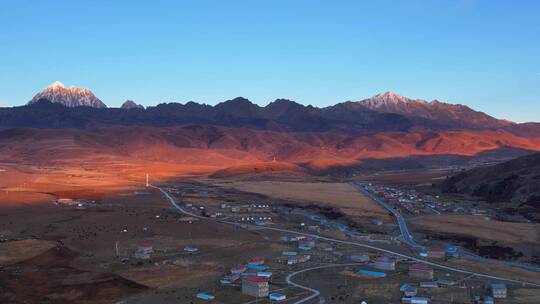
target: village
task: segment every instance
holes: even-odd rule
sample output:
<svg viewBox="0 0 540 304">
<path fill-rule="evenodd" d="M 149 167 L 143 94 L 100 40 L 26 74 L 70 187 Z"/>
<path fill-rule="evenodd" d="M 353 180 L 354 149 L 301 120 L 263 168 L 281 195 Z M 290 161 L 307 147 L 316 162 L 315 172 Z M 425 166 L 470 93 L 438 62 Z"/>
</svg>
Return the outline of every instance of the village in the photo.
<svg viewBox="0 0 540 304">
<path fill-rule="evenodd" d="M 305 280 L 306 274 L 300 275 L 305 269 L 332 268 L 335 275 L 347 278 L 347 285 L 333 298 L 344 299 L 367 282 L 378 282 L 382 286 L 387 286 L 390 299 L 398 299 L 402 303 L 443 303 L 460 300 L 464 303 L 491 303 L 507 297 L 507 286 L 499 282 L 491 282 L 469 275 L 440 270 L 428 264 L 371 251 L 318 239 L 317 235 L 337 235 L 341 238 L 369 243 L 372 236 L 352 232 L 346 229 L 338 230 L 332 225 L 321 225 L 321 218 L 291 216 L 291 211 L 272 202 L 261 200 L 241 202 L 213 200 L 210 194 L 204 193 L 204 200 L 196 199 L 175 188 L 166 188 L 183 201 L 183 207 L 191 213 L 180 216 L 175 221 L 184 225 L 204 225 L 207 220 L 231 225 L 261 236 L 270 244 L 274 244 L 283 249 L 278 253 L 252 256 L 244 260 L 232 261 L 232 267 L 223 270 L 220 278 L 215 281 L 211 288 L 200 289 L 190 297 L 193 303 L 206 302 L 230 303 L 230 299 L 239 299 L 248 304 L 250 297 L 259 303 L 271 302 L 293 303 L 306 293 L 290 286 L 297 273 Z M 200 263 L 206 253 L 206 249 L 191 244 L 176 248 L 157 237 L 148 237 L 136 244 L 128 242 L 120 249 L 119 258 L 126 267 L 149 267 L 169 264 L 182 265 Z M 458 256 L 455 246 L 442 247 L 429 247 L 419 253 L 421 257 L 434 262 L 444 262 Z M 258 227 L 286 227 L 300 234 L 286 234 Z M 400 243 L 394 238 L 389 238 L 384 243 L 395 248 Z M 371 297 L 366 296 L 364 302 L 368 304 Z M 154 220 L 159 220 L 164 215 L 156 215 Z M 310 283 L 318 281 L 316 274 Z M 392 190 L 383 189 L 390 194 Z"/>
<path fill-rule="evenodd" d="M 287 249 L 277 256 L 254 256 L 237 264 L 226 271 L 212 289 L 203 290 L 193 295 L 193 300 L 204 302 L 216 300 L 227 303 L 227 298 L 237 298 L 236 292 L 263 304 L 265 299 L 272 302 L 293 303 L 288 301 L 298 299 L 298 291 L 287 287 L 287 277 L 297 271 L 329 265 L 334 265 L 336 275 L 347 276 L 351 286 L 355 285 L 354 280 L 361 286 L 361 282 L 380 282 L 381 285 L 388 284 L 388 280 L 399 283 L 399 287 L 392 293 L 399 293 L 401 303 L 411 303 L 422 304 L 447 302 L 450 298 L 460 302 L 470 299 L 470 303 L 478 303 L 489 304 L 507 297 L 507 285 L 499 283 L 488 284 L 471 276 L 458 275 L 438 270 L 427 264 L 359 250 L 355 248 L 333 244 L 308 237 L 295 235 L 283 235 L 272 241 L 282 243 Z M 150 242 L 138 244 L 130 258 L 134 260 L 150 260 L 155 264 L 172 262 L 169 255 L 162 248 L 156 247 Z M 451 257 L 451 252 L 436 249 L 426 251 L 428 260 L 441 261 Z M 177 251 L 176 256 L 190 256 L 202 253 L 197 247 L 188 246 Z M 346 296 L 347 290 L 341 295 L 335 295 L 336 298 Z"/>
<path fill-rule="evenodd" d="M 113 199 L 104 201 L 61 197 L 52 202 L 53 207 L 77 217 L 119 213 L 127 224 L 100 226 L 73 226 L 66 231 L 74 234 L 72 240 L 79 242 L 92 242 L 98 233 L 108 234 L 112 240 L 106 247 L 114 252 L 112 259 L 92 250 L 83 253 L 83 258 L 100 269 L 110 271 L 145 285 L 158 288 L 154 295 L 144 293 L 121 303 L 149 303 L 159 300 L 162 295 L 180 290 L 182 303 L 268 303 L 272 302 L 293 303 L 310 296 L 312 292 L 300 286 L 308 286 L 323 293 L 329 302 L 362 303 L 509 303 L 516 285 L 503 281 L 455 271 L 439 266 L 452 265 L 462 260 L 458 246 L 430 240 L 425 247 L 413 250 L 404 245 L 397 235 L 398 226 L 387 219 L 374 217 L 361 228 L 352 226 L 342 217 L 334 218 L 336 210 L 306 208 L 287 201 L 217 188 L 195 183 L 170 184 L 160 190 L 175 198 L 180 209 L 171 208 L 160 192 L 150 190 L 121 193 Z M 454 212 L 456 206 L 436 196 L 425 195 L 417 191 L 371 184 L 363 184 L 366 190 L 383 199 L 396 209 L 408 216 Z M 228 235 L 251 240 L 244 243 L 229 238 L 221 239 L 207 237 L 226 228 Z M 194 279 L 179 290 L 175 281 L 180 274 Z M 242 253 L 220 255 L 236 246 L 247 249 Z M 475 215 L 491 214 L 487 209 L 467 209 Z M 0 234 L 3 241 L 18 241 Z M 144 205 L 159 200 L 159 206 Z M 163 273 L 166 279 L 156 279 Z M 199 275 L 204 281 L 198 282 Z"/>
</svg>

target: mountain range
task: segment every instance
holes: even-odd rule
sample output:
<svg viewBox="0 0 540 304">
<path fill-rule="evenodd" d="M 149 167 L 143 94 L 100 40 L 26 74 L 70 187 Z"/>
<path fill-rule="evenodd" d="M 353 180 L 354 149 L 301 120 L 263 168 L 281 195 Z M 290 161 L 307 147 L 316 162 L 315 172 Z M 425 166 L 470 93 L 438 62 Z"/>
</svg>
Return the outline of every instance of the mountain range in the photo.
<svg viewBox="0 0 540 304">
<path fill-rule="evenodd" d="M 88 89 L 74 88 L 66 88 L 60 82 L 55 82 L 37 95 L 25 106 L 9 108 L 0 108 L 0 128 L 22 127 L 45 128 L 91 128 L 113 126 L 146 126 L 163 127 L 182 126 L 194 124 L 247 128 L 285 132 L 337 132 L 351 134 L 363 134 L 383 132 L 416 132 L 462 130 L 504 130 L 517 135 L 540 136 L 540 124 L 518 124 L 495 118 L 466 106 L 404 97 L 392 92 L 383 93 L 360 101 L 349 101 L 322 108 L 306 106 L 287 99 L 278 99 L 262 107 L 242 97 L 222 102 L 214 106 L 192 102 L 184 103 L 165 103 L 145 108 L 128 99 L 120 108 L 109 108 Z"/>
<path fill-rule="evenodd" d="M 397 160 L 414 157 L 436 156 L 441 159 L 447 156 L 472 157 L 478 154 L 512 148 L 520 151 L 517 155 L 540 150 L 540 123 L 519 124 L 492 117 L 463 105 L 407 98 L 391 92 L 384 93 L 359 101 L 349 101 L 322 108 L 307 106 L 285 99 L 278 99 L 263 107 L 239 97 L 212 106 L 193 102 L 182 103 L 165 103 L 145 108 L 128 99 L 120 108 L 109 108 L 88 89 L 67 88 L 59 83 L 54 83 L 34 97 L 27 105 L 0 109 L 0 161 L 11 161 L 45 165 L 63 163 L 75 167 L 79 166 L 83 158 L 88 158 L 87 162 L 103 167 L 105 160 L 116 160 L 112 163 L 136 163 L 141 170 L 156 163 L 167 163 L 161 170 L 196 165 L 212 171 L 233 168 L 243 171 L 254 166 L 268 170 L 284 169 L 296 171 L 323 172 L 332 168 L 354 168 L 368 160 Z M 500 153 L 507 160 L 508 152 Z"/>
</svg>

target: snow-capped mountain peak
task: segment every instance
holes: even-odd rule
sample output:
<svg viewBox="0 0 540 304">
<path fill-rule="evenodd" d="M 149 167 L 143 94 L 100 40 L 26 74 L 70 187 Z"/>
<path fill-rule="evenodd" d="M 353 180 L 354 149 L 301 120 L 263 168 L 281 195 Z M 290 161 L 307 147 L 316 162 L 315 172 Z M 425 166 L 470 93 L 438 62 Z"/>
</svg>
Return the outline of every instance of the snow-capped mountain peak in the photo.
<svg viewBox="0 0 540 304">
<path fill-rule="evenodd" d="M 372 109 L 376 109 L 390 107 L 401 106 L 405 105 L 412 103 L 428 103 L 424 100 L 418 99 L 410 99 L 393 92 L 384 92 L 386 93 L 381 93 L 374 96 L 368 99 L 362 100 L 361 103 L 365 106 Z"/>
<path fill-rule="evenodd" d="M 32 104 L 41 99 L 49 100 L 50 102 L 62 104 L 67 107 L 72 107 L 85 106 L 97 108 L 106 108 L 106 105 L 92 93 L 89 89 L 74 87 L 66 88 L 63 83 L 56 81 L 47 87 L 40 93 L 36 94 L 28 104 Z"/>
<path fill-rule="evenodd" d="M 47 87 L 49 88 L 65 88 L 64 84 L 58 81 L 56 81 L 54 82 Z"/>
</svg>

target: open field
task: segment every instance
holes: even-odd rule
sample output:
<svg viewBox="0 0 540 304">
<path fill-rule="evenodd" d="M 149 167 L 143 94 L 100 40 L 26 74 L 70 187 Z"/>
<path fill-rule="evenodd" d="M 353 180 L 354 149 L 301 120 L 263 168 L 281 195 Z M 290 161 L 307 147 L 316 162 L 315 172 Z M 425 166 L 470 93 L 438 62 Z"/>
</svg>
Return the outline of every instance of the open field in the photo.
<svg viewBox="0 0 540 304">
<path fill-rule="evenodd" d="M 197 289 L 213 292 L 227 303 L 242 303 L 252 301 L 249 297 L 242 296 L 238 290 L 224 290 L 218 283 L 219 278 L 226 274 L 229 268 L 256 255 L 275 257 L 288 248 L 275 241 L 280 236 L 237 228 L 209 221 L 181 221 L 180 216 L 158 191 L 142 187 L 144 180 L 144 171 L 95 172 L 91 169 L 70 169 L 58 170 L 40 167 L 17 167 L 16 178 L 5 182 L 4 195 L 10 197 L 14 194 L 37 195 L 39 203 L 21 204 L 4 204 L 0 210 L 0 233 L 15 239 L 37 238 L 53 245 L 59 240 L 64 245 L 61 250 L 45 248 L 11 262 L 0 277 L 0 283 L 9 282 L 9 278 L 22 270 L 25 274 L 20 282 L 36 285 L 35 292 L 30 293 L 20 301 L 34 301 L 38 296 L 56 303 L 113 303 L 120 299 L 150 299 L 149 303 L 172 297 L 178 301 L 191 301 Z M 221 202 L 236 204 L 248 203 L 267 195 L 269 201 L 289 204 L 327 206 L 339 209 L 351 218 L 368 223 L 371 216 L 392 221 L 387 212 L 345 183 L 311 179 L 290 178 L 286 181 L 273 180 L 249 181 L 231 180 L 227 181 L 192 178 L 190 181 L 168 183 L 182 194 L 184 199 L 195 206 L 203 205 L 209 208 L 218 208 Z M 442 226 L 461 227 L 462 232 L 473 231 L 477 237 L 489 236 L 490 232 L 505 240 L 516 238 L 519 243 L 535 243 L 534 232 L 537 227 L 529 229 L 527 224 L 512 226 L 497 222 L 494 234 L 492 226 L 474 223 L 482 229 L 462 228 L 469 221 L 463 222 L 455 220 Z M 377 294 L 386 293 L 392 299 L 398 299 L 396 288 L 398 281 L 391 278 L 383 284 L 373 281 L 360 281 L 348 287 L 346 304 L 358 298 L 381 299 Z M 339 285 L 345 278 L 334 279 L 339 272 L 326 271 L 322 276 L 317 275 L 310 283 L 324 285 L 321 289 L 332 297 L 342 293 L 336 291 L 338 287 L 326 283 L 334 280 Z M 78 198 L 95 200 L 95 206 L 80 211 L 74 206 L 51 204 L 56 198 Z M 500 269 L 498 265 L 487 265 L 496 273 L 536 281 L 537 274 L 513 269 Z M 149 260 L 134 259 L 133 253 L 140 243 L 151 242 L 156 250 Z M 3 285 L 1 301 L 11 301 L 14 295 L 24 292 L 21 285 L 8 283 Z M 442 217 L 425 217 L 418 221 L 433 230 L 441 229 L 437 221 Z M 198 247 L 201 252 L 197 255 L 186 254 L 182 248 L 189 245 Z M 35 273 L 35 264 L 46 271 L 57 271 L 57 276 L 49 277 L 40 270 Z M 481 273 L 488 266 L 474 265 L 459 265 L 465 268 L 477 268 Z M 298 296 L 298 290 L 291 291 L 291 296 Z M 93 295 L 86 290 L 101 290 Z M 535 297 L 526 293 L 523 297 Z M 155 178 L 167 179 L 164 175 Z"/>
<path fill-rule="evenodd" d="M 388 218 L 388 214 L 386 211 L 349 185 L 345 183 L 305 182 L 258 181 L 237 181 L 239 182 L 223 183 L 219 185 L 236 189 L 243 191 L 261 194 L 271 197 L 308 204 L 313 203 L 324 206 L 336 207 L 343 211 L 346 215 L 354 216 Z"/>
<path fill-rule="evenodd" d="M 438 170 L 430 169 L 428 170 L 413 170 L 391 171 L 384 171 L 359 177 L 358 180 L 362 182 L 370 182 L 378 184 L 397 185 L 422 185 L 427 184 L 431 185 L 431 183 L 439 181 L 453 172 L 446 170 Z"/>
<path fill-rule="evenodd" d="M 59 249 L 51 249 L 27 260 L 3 267 L 0 273 L 0 303 L 11 303 L 15 304 L 32 303 L 53 303 L 64 304 L 73 303 L 90 304 L 113 303 L 130 295 L 141 292 L 147 288 L 124 279 L 114 274 L 102 271 L 98 272 L 79 269 L 71 263 L 78 254 L 64 247 Z"/>
<path fill-rule="evenodd" d="M 180 215 L 174 211 L 160 193 L 144 188 L 125 187 L 116 191 L 87 196 L 96 200 L 95 205 L 79 210 L 76 205 L 54 205 L 51 200 L 35 204 L 12 206 L 3 205 L 0 209 L 0 233 L 4 238 L 22 240 L 0 244 L 0 263 L 5 266 L 0 274 L 0 303 L 32 303 L 46 298 L 54 303 L 112 303 L 150 288 L 179 288 L 192 294 L 191 288 L 214 288 L 219 278 L 227 273 L 229 268 L 254 256 L 279 254 L 283 248 L 269 243 L 256 233 L 213 222 L 199 221 L 193 222 L 179 221 Z M 148 260 L 133 259 L 133 253 L 141 242 L 150 242 L 157 252 Z M 184 253 L 184 247 L 190 245 L 199 247 L 200 253 L 194 256 Z M 22 288 L 30 283 L 33 287 L 33 292 L 24 293 Z M 8 279 L 18 275 L 21 271 L 25 274 L 17 281 Z M 76 198 L 86 198 L 86 192 L 80 190 Z M 53 248 L 57 243 L 62 244 L 59 249 Z M 60 197 L 55 193 L 51 193 L 51 197 Z M 129 260 L 123 264 L 120 258 Z M 99 288 L 100 292 L 92 291 Z"/>
<path fill-rule="evenodd" d="M 512 293 L 513 298 L 516 302 L 517 303 L 540 303 L 540 290 L 538 289 L 521 288 L 514 290 Z"/>
<path fill-rule="evenodd" d="M 201 286 L 201 282 L 209 281 L 213 279 L 216 281 L 223 272 L 223 270 L 212 264 L 198 264 L 188 267 L 179 266 L 173 265 L 157 266 L 153 266 L 142 268 L 136 268 L 125 271 L 119 273 L 122 277 L 138 283 L 145 286 L 153 288 L 196 288 Z"/>
<path fill-rule="evenodd" d="M 53 248 L 54 246 L 54 242 L 32 239 L 24 240 L 6 243 L 0 243 L 0 265 L 8 265 L 13 264 L 29 259 L 38 255 Z"/>
<path fill-rule="evenodd" d="M 526 270 L 509 266 L 505 264 L 494 261 L 478 261 L 459 259 L 452 259 L 447 262 L 448 265 L 453 266 L 459 267 L 463 269 L 467 269 L 471 271 L 476 271 L 480 273 L 488 273 L 492 275 L 500 276 L 517 279 L 524 280 L 535 283 L 540 284 L 540 273 Z"/>
<path fill-rule="evenodd" d="M 432 215 L 416 217 L 410 221 L 412 225 L 420 229 L 440 233 L 446 233 L 469 236 L 476 238 L 495 241 L 510 244 L 521 244 L 525 243 L 536 244 L 539 242 L 540 232 L 540 225 L 536 224 L 518 223 L 503 222 L 494 220 L 485 220 L 485 218 L 480 216 L 464 215 Z"/>
</svg>

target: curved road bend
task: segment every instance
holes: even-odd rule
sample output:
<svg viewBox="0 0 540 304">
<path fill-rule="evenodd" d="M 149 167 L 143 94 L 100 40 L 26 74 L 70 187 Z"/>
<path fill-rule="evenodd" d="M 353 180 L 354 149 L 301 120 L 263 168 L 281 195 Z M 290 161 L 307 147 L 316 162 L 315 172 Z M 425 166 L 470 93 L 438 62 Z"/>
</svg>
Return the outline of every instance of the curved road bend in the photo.
<svg viewBox="0 0 540 304">
<path fill-rule="evenodd" d="M 540 288 L 540 284 L 526 281 L 479 273 L 432 262 L 397 252 L 371 245 L 325 237 L 320 235 L 300 232 L 285 229 L 261 226 L 260 229 L 274 231 L 305 236 L 320 240 L 354 246 L 369 249 L 390 255 L 429 265 L 433 267 L 459 273 L 490 279 L 508 282 L 525 286 L 530 286 Z M 159 187 L 151 185 L 150 186 L 162 192 L 173 206 L 182 213 L 194 217 L 205 220 L 209 220 L 232 225 L 239 226 L 238 223 L 219 220 L 204 217 L 186 210 L 176 203 L 176 199 L 166 191 Z M 314 292 L 320 292 L 305 286 L 299 287 L 302 285 L 296 284 L 297 287 Z M 302 302 L 296 302 L 295 304 L 300 303 L 304 303 Z"/>
<path fill-rule="evenodd" d="M 307 302 L 320 296 L 320 291 L 306 286 L 295 283 L 292 280 L 292 278 L 299 274 L 314 270 L 322 269 L 331 268 L 366 265 L 366 263 L 350 263 L 348 264 L 334 264 L 319 266 L 308 268 L 294 272 L 288 275 L 286 279 L 287 284 L 291 285 L 300 289 L 306 290 L 307 291 L 312 292 L 312 295 L 305 298 L 294 303 L 295 304 L 299 304 Z M 322 300 L 318 303 L 323 303 L 326 301 Z"/>
</svg>

